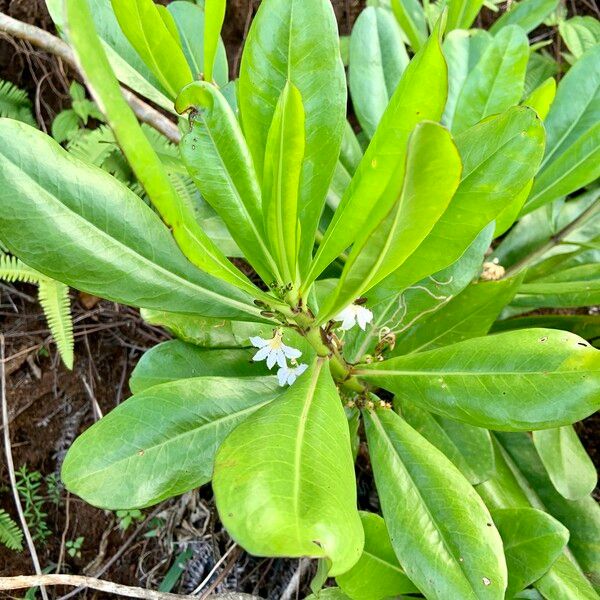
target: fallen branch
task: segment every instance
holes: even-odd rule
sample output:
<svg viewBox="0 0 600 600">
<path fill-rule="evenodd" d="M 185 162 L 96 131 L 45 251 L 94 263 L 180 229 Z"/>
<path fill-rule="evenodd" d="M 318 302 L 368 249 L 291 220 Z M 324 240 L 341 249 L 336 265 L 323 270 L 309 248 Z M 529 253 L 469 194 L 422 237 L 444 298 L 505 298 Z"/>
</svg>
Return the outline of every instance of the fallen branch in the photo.
<svg viewBox="0 0 600 600">
<path fill-rule="evenodd" d="M 19 39 L 28 41 L 34 46 L 58 57 L 79 73 L 80 71 L 74 55 L 69 45 L 59 38 L 39 28 L 10 17 L 4 13 L 0 13 L 0 31 Z M 131 91 L 122 87 L 121 90 L 126 100 L 138 119 L 154 128 L 174 143 L 178 143 L 181 136 L 176 124 L 139 98 Z"/>
<path fill-rule="evenodd" d="M 198 600 L 196 597 L 156 591 L 113 583 L 109 581 L 83 576 L 60 574 L 48 574 L 46 575 L 0 577 L 0 590 L 12 590 L 29 588 L 39 586 L 68 586 L 92 589 L 116 595 L 147 600 L 174 600 L 191 599 Z"/>
</svg>

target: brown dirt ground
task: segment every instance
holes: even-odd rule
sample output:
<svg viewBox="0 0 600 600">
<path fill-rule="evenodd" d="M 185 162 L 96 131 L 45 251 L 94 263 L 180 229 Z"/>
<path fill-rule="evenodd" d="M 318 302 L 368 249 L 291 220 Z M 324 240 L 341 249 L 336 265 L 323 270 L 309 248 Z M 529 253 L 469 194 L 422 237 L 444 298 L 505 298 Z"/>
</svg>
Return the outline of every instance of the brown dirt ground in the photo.
<svg viewBox="0 0 600 600">
<path fill-rule="evenodd" d="M 72 373 L 63 367 L 49 339 L 44 317 L 35 299 L 35 287 L 0 285 L 0 330 L 6 335 L 7 381 L 12 445 L 16 468 L 26 465 L 29 471 L 39 471 L 45 476 L 59 472 L 62 456 L 75 437 L 96 420 L 94 405 L 104 414 L 129 395 L 127 379 L 142 352 L 167 337 L 165 333 L 142 322 L 136 311 L 104 301 L 90 307 L 81 296 L 73 294 L 73 310 L 76 322 L 76 363 Z M 46 543 L 36 543 L 42 565 L 56 568 L 62 541 L 84 536 L 81 557 L 65 557 L 60 571 L 96 575 L 101 569 L 103 578 L 126 584 L 157 588 L 178 553 L 188 547 L 193 553 L 178 591 L 189 593 L 198 585 L 231 543 L 218 524 L 209 486 L 144 512 L 145 522 L 132 525 L 125 533 L 119 530 L 115 514 L 94 508 L 61 490 L 58 505 L 47 496 L 44 505 L 51 534 Z M 48 126 L 55 114 L 67 104 L 69 75 L 53 58 L 15 41 L 0 37 L 0 76 L 28 89 L 35 102 L 39 122 Z M 213 578 L 217 591 L 233 590 L 257 593 L 265 598 L 278 598 L 298 567 L 299 561 L 256 559 L 235 551 Z M 242 44 L 259 0 L 229 0 L 224 36 L 233 70 L 237 71 Z M 0 11 L 53 31 L 43 0 L 0 0 Z M 376 511 L 378 505 L 367 456 L 362 451 L 357 462 L 360 507 Z M 29 554 L 8 552 L 0 546 L 0 576 L 33 573 Z M 347 34 L 364 4 L 364 0 L 333 0 L 341 34 Z M 598 430 L 600 418 L 597 414 L 579 426 L 579 432 L 593 459 L 599 464 Z M 7 470 L 3 461 L 0 465 L 0 507 L 15 515 L 7 484 Z M 300 598 L 306 594 L 313 567 L 301 577 Z M 80 591 L 74 598 L 110 598 L 98 592 Z M 594 14 L 586 2 L 577 3 L 573 12 Z M 54 589 L 49 594 L 54 599 L 70 591 Z M 493 19 L 486 12 L 482 17 L 484 25 Z M 49 496 L 48 486 L 42 486 L 42 495 Z M 146 535 L 157 529 L 157 537 Z M 5 594 L 2 598 L 22 597 Z"/>
</svg>

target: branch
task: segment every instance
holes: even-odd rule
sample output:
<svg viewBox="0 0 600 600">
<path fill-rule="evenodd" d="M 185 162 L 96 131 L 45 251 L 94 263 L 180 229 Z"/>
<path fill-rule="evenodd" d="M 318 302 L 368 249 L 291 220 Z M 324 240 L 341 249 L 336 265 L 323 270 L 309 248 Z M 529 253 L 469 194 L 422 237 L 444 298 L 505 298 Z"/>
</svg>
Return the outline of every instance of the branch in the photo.
<svg viewBox="0 0 600 600">
<path fill-rule="evenodd" d="M 59 574 L 48 574 L 46 575 L 5 577 L 0 577 L 0 590 L 12 590 L 29 588 L 43 585 L 48 586 L 63 586 L 82 587 L 122 596 L 147 600 L 174 600 L 191 599 L 198 600 L 197 597 L 156 591 L 113 583 L 109 581 L 83 576 Z"/>
<path fill-rule="evenodd" d="M 26 40 L 36 47 L 58 57 L 80 74 L 80 70 L 74 55 L 69 45 L 59 38 L 37 27 L 12 18 L 0 12 L 0 31 L 19 39 Z M 140 121 L 149 125 L 158 131 L 174 143 L 179 143 L 181 136 L 176 124 L 127 89 L 122 87 L 122 93 L 132 110 Z"/>
</svg>

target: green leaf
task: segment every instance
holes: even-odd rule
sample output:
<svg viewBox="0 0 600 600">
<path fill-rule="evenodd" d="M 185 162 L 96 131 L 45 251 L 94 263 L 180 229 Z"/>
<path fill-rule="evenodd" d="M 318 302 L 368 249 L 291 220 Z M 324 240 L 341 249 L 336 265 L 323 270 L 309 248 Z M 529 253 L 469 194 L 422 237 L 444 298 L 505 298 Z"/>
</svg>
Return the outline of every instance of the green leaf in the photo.
<svg viewBox="0 0 600 600">
<path fill-rule="evenodd" d="M 298 88 L 304 105 L 307 137 L 301 178 L 299 199 L 300 219 L 303 224 L 301 244 L 301 265 L 308 263 L 314 244 L 314 237 L 338 156 L 345 125 L 347 93 L 345 75 L 340 55 L 336 20 L 329 0 L 263 0 L 249 31 L 242 58 L 238 92 L 242 126 L 258 173 L 262 175 L 268 134 L 281 93 L 288 81 Z"/>
<path fill-rule="evenodd" d="M 24 124 L 9 120 L 0 120 L 0 182 L 3 192 L 0 201 L 0 236 L 12 252 L 37 271 L 75 288 L 119 302 L 142 307 L 232 318 L 261 319 L 250 297 L 194 268 L 179 251 L 168 230 L 152 210 L 136 195 L 106 172 L 75 159 L 48 136 Z"/>
<path fill-rule="evenodd" d="M 178 40 L 174 38 L 172 29 L 176 27 L 171 15 L 166 11 L 161 12 L 152 0 L 111 0 L 112 6 L 122 31 L 143 60 L 160 82 L 171 98 L 175 98 L 181 89 L 194 79 Z M 167 15 L 170 19 L 170 23 L 166 24 Z"/>
<path fill-rule="evenodd" d="M 559 84 L 555 100 L 545 121 L 547 136 L 546 153 L 530 196 L 524 210 L 528 212 L 559 197 L 573 192 L 596 179 L 600 173 L 600 45 L 588 52 L 572 67 Z"/>
<path fill-rule="evenodd" d="M 204 79 L 210 83 L 213 81 L 213 72 L 221 30 L 225 16 L 226 0 L 205 0 L 205 20 L 204 43 Z"/>
<path fill-rule="evenodd" d="M 11 82 L 0 80 L 0 117 L 5 117 L 19 120 L 36 127 L 37 124 L 32 112 L 32 105 L 25 91 L 18 88 Z"/>
<path fill-rule="evenodd" d="M 80 131 L 81 121 L 79 117 L 75 111 L 71 109 L 67 109 L 60 112 L 52 122 L 51 129 L 51 136 L 59 143 L 73 140 Z"/>
<path fill-rule="evenodd" d="M 569 331 L 595 344 L 600 340 L 600 319 L 595 315 L 558 315 L 551 314 L 547 315 L 530 315 L 522 317 L 511 318 L 496 322 L 491 329 L 492 332 L 497 332 L 527 328 L 550 328 Z"/>
<path fill-rule="evenodd" d="M 519 25 L 526 33 L 530 32 L 543 22 L 556 8 L 559 0 L 521 0 L 523 1 L 513 3 L 510 10 L 501 15 L 493 24 L 490 28 L 490 31 L 495 34 L 504 27 L 511 25 Z"/>
<path fill-rule="evenodd" d="M 368 444 L 381 506 L 395 552 L 405 572 L 427 598 L 441 600 L 460 598 L 466 600 L 503 599 L 506 585 L 506 568 L 499 534 L 493 526 L 491 517 L 480 498 L 454 465 L 439 451 L 416 432 L 392 410 L 364 413 Z M 431 576 L 443 570 L 443 576 Z"/>
<path fill-rule="evenodd" d="M 518 469 L 520 477 L 528 488 L 535 491 L 547 511 L 570 530 L 569 548 L 585 573 L 589 573 L 597 586 L 600 581 L 600 506 L 591 496 L 575 501 L 567 500 L 555 489 L 529 435 L 524 433 L 518 434 L 497 434 L 504 448 L 515 464 L 513 468 Z M 557 566 L 558 572 L 565 570 Z M 584 579 L 581 574 L 578 579 Z"/>
<path fill-rule="evenodd" d="M 448 5 L 448 17 L 447 30 L 450 31 L 456 29 L 469 29 L 475 20 L 483 4 L 483 0 L 449 0 Z"/>
<path fill-rule="evenodd" d="M 532 52 L 530 55 L 525 79 L 524 96 L 526 97 L 545 80 L 550 77 L 554 77 L 558 76 L 560 72 L 560 68 L 558 64 L 551 55 L 545 52 Z"/>
<path fill-rule="evenodd" d="M 600 43 L 600 22 L 595 18 L 591 16 L 575 16 L 573 18 L 559 22 L 558 26 L 559 32 L 570 52 L 576 59 L 580 58 L 589 50 Z"/>
<path fill-rule="evenodd" d="M 350 246 L 372 221 L 371 214 L 382 196 L 393 182 L 403 182 L 409 137 L 416 125 L 425 120 L 439 121 L 442 115 L 447 95 L 447 71 L 441 49 L 441 21 L 425 46 L 409 63 L 383 116 L 376 132 L 324 236 L 305 282 L 306 289 L 326 267 Z"/>
<path fill-rule="evenodd" d="M 567 426 L 558 428 L 533 432 L 533 441 L 542 462 L 555 488 L 566 498 L 572 500 L 577 500 L 587 496 L 595 489 L 597 482 L 597 475 L 595 467 L 572 426 Z"/>
<path fill-rule="evenodd" d="M 489 431 L 484 429 L 432 414 L 407 401 L 402 401 L 399 405 L 401 415 L 412 427 L 446 456 L 461 472 L 470 483 L 477 484 L 487 480 L 494 473 L 494 455 Z"/>
<path fill-rule="evenodd" d="M 424 10 L 421 4 L 418 0 L 391 0 L 391 8 L 402 30 L 408 39 L 412 48 L 415 53 L 420 50 L 422 46 L 426 44 L 428 33 Z"/>
<path fill-rule="evenodd" d="M 491 117 L 456 137 L 456 141 L 463 164 L 462 180 L 447 210 L 428 236 L 402 267 L 390 275 L 385 281 L 385 285 L 396 290 L 403 290 L 418 281 L 449 266 L 459 258 L 482 230 L 495 219 L 533 177 L 541 160 L 544 144 L 544 131 L 541 123 L 533 111 L 524 107 L 515 107 L 497 116 Z"/>
<path fill-rule="evenodd" d="M 199 347 L 193 344 L 178 340 L 171 340 L 155 346 L 144 354 L 136 366 L 129 381 L 130 389 L 134 394 L 138 394 L 153 386 L 173 381 L 209 376 L 214 377 L 254 377 L 268 375 L 266 368 L 262 363 L 252 363 L 253 352 L 249 349 L 208 349 Z"/>
<path fill-rule="evenodd" d="M 448 301 L 436 311 L 422 318 L 400 336 L 396 336 L 396 348 L 393 355 L 414 353 L 441 347 L 468 339 L 485 335 L 505 306 L 509 304 L 521 285 L 522 276 L 498 281 L 474 282 L 458 295 Z"/>
<path fill-rule="evenodd" d="M 349 76 L 349 87 L 353 106 L 358 120 L 368 137 L 372 138 L 386 108 L 409 61 L 400 30 L 393 16 L 385 9 L 368 7 L 359 16 L 353 28 L 350 40 Z"/>
<path fill-rule="evenodd" d="M 12 518 L 8 514 L 4 509 L 0 509 L 0 543 L 4 544 L 4 546 L 10 550 L 17 551 L 21 551 L 23 548 L 23 532 Z"/>
<path fill-rule="evenodd" d="M 192 210 L 177 194 L 162 163 L 138 124 L 137 119 L 123 98 L 120 87 L 112 71 L 95 30 L 87 0 L 65 0 L 66 14 L 71 44 L 97 103 L 104 113 L 117 141 L 141 184 L 166 223 L 172 228 L 174 237 L 184 253 L 191 261 L 202 269 L 242 288 L 256 296 L 256 288 L 225 257 L 197 223 Z M 152 0 L 139 0 L 152 5 L 155 10 Z"/>
<path fill-rule="evenodd" d="M 579 600 L 598 600 L 599 596 L 576 564 L 573 563 L 566 554 L 562 554 L 555 562 L 549 572 L 535 583 L 536 588 L 540 591 L 545 598 L 559 600 L 565 598 L 571 598 Z"/>
<path fill-rule="evenodd" d="M 302 166 L 306 148 L 305 114 L 302 98 L 298 89 L 293 83 L 287 83 L 282 92 L 275 111 L 267 139 L 263 178 L 263 205 L 264 227 L 271 249 L 283 278 L 282 284 L 296 283 L 298 278 L 298 258 L 300 246 L 300 235 L 305 222 L 297 220 L 301 212 L 299 202 L 300 183 L 302 175 Z"/>
<path fill-rule="evenodd" d="M 487 31 L 479 29 L 467 30 L 453 30 L 448 33 L 443 44 L 444 55 L 448 66 L 448 99 L 442 120 L 443 125 L 451 127 L 454 116 L 459 95 L 469 74 L 478 63 L 482 55 L 493 39 Z"/>
<path fill-rule="evenodd" d="M 548 114 L 556 95 L 556 81 L 554 78 L 550 77 L 537 87 L 531 93 L 523 103 L 525 105 L 533 108 L 541 119 L 544 120 Z"/>
<path fill-rule="evenodd" d="M 569 538 L 569 533 L 566 528 L 551 516 L 541 511 L 530 508 L 509 508 L 492 511 L 492 517 L 502 537 L 508 570 L 508 587 L 506 593 L 506 598 L 513 598 L 517 593 L 536 581 L 545 574 L 560 555 Z"/>
<path fill-rule="evenodd" d="M 72 369 L 74 358 L 74 346 L 73 323 L 70 310 L 69 288 L 62 283 L 46 278 L 42 278 L 39 282 L 39 289 L 38 296 L 51 332 L 62 360 L 68 369 Z"/>
<path fill-rule="evenodd" d="M 262 222 L 261 205 L 261 192 L 250 154 L 236 117 L 223 96 L 213 85 L 205 82 L 195 82 L 183 89 L 176 102 L 176 110 L 181 113 L 190 110 L 190 131 L 183 136 L 179 146 L 181 157 L 191 177 L 204 198 L 221 217 L 244 254 L 266 283 L 273 281 L 277 268 L 265 243 L 266 237 Z"/>
<path fill-rule="evenodd" d="M 67 454 L 62 469 L 61 477 L 66 487 L 92 505 L 112 510 L 138 508 L 149 506 L 202 485 L 211 479 L 215 454 L 220 444 L 234 428 L 259 408 L 266 405 L 279 393 L 275 378 L 253 378 L 237 379 L 214 377 L 203 377 L 176 381 L 153 387 L 128 399 L 78 437 Z"/>
<path fill-rule="evenodd" d="M 509 431 L 544 429 L 569 424 L 587 417 L 600 407 L 600 398 L 596 392 L 600 376 L 600 352 L 572 333 L 541 329 L 509 332 L 483 338 L 476 338 L 427 352 L 398 357 L 356 369 L 356 374 L 394 393 L 399 400 L 405 399 L 435 413 L 485 428 Z"/>
<path fill-rule="evenodd" d="M 169 3 L 167 8 L 175 20 L 179 33 L 182 48 L 195 80 L 199 79 L 204 70 L 205 13 L 201 6 L 187 1 L 175 1 Z M 228 83 L 229 71 L 225 47 L 222 41 L 218 36 L 214 61 L 213 78 L 220 87 L 224 86 Z"/>
<path fill-rule="evenodd" d="M 360 516 L 365 535 L 365 543 L 362 555 L 353 568 L 336 578 L 336 582 L 344 593 L 354 600 L 381 600 L 385 598 L 394 597 L 404 593 L 415 593 L 419 591 L 408 578 L 399 564 L 393 549 L 384 519 L 377 514 L 361 511 Z"/>
<path fill-rule="evenodd" d="M 331 295 L 319 318 L 323 322 L 336 315 L 339 311 L 401 266 L 428 236 L 448 206 L 460 182 L 462 167 L 458 151 L 449 132 L 439 124 L 428 122 L 419 123 L 409 138 L 403 182 L 400 178 L 393 180 L 371 212 L 369 227 L 359 235 L 353 246 L 335 293 Z"/>
<path fill-rule="evenodd" d="M 340 588 L 336 587 L 328 587 L 330 588 L 325 588 L 313 594 L 307 596 L 305 600 L 354 600 L 345 595 Z"/>
<path fill-rule="evenodd" d="M 509 26 L 501 30 L 494 38 L 482 55 L 476 66 L 467 76 L 457 101 L 456 110 L 452 125 L 453 132 L 460 133 L 471 127 L 486 117 L 502 112 L 519 103 L 523 94 L 525 77 L 529 54 L 529 49 L 527 37 L 523 30 L 517 26 Z"/>
<path fill-rule="evenodd" d="M 320 359 L 274 402 L 259 410 L 228 437 L 217 454 L 213 483 L 213 488 L 220 518 L 232 537 L 250 553 L 259 556 L 321 557 L 330 560 L 329 576 L 336 576 L 349 570 L 358 560 L 362 553 L 364 536 L 356 506 L 356 488 L 347 419 L 326 362 Z"/>
</svg>

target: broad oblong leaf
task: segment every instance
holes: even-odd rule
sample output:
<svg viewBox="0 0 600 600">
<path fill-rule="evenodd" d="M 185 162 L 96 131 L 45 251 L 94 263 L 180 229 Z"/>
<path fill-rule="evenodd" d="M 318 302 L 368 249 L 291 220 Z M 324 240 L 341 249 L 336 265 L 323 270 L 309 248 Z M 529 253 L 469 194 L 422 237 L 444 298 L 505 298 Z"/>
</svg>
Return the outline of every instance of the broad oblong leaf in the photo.
<svg viewBox="0 0 600 600">
<path fill-rule="evenodd" d="M 561 495 L 570 500 L 578 500 L 590 495 L 597 485 L 597 475 L 595 467 L 573 428 L 569 426 L 563 427 L 533 432 L 533 441 L 542 462 L 554 486 Z"/>
<path fill-rule="evenodd" d="M 313 248 L 315 233 L 338 157 L 345 124 L 347 93 L 344 69 L 340 55 L 336 20 L 329 0 L 265 0 L 261 4 L 249 32 L 242 57 L 239 84 L 239 107 L 243 128 L 257 171 L 262 175 L 268 134 L 278 101 L 288 80 L 298 88 L 304 105 L 307 135 L 299 198 L 300 218 L 302 224 L 301 263 L 307 263 Z"/>
<path fill-rule="evenodd" d="M 517 593 L 536 581 L 545 574 L 560 555 L 569 538 L 569 531 L 554 518 L 540 510 L 525 508 L 509 508 L 492 510 L 492 517 L 502 537 L 508 570 L 508 583 L 506 598 L 513 598 Z"/>
<path fill-rule="evenodd" d="M 415 53 L 426 43 L 428 32 L 425 14 L 423 7 L 418 0 L 391 0 L 391 8 L 402 30 L 408 39 L 412 48 Z"/>
<path fill-rule="evenodd" d="M 431 351 L 395 358 L 357 369 L 355 374 L 368 379 L 394 393 L 399 400 L 405 399 L 433 412 L 485 428 L 509 431 L 544 429 L 570 424 L 588 416 L 600 408 L 600 396 L 597 391 L 600 379 L 600 352 L 579 337 L 567 332 L 540 329 L 515 331 L 482 338 L 476 338 Z"/>
<path fill-rule="evenodd" d="M 401 76 L 409 61 L 399 27 L 390 12 L 381 8 L 367 7 L 359 16 L 352 30 L 349 52 L 349 87 L 353 106 L 361 127 L 368 137 L 372 137 L 383 114 L 397 86 Z"/>
<path fill-rule="evenodd" d="M 283 90 L 275 111 L 267 139 L 263 178 L 263 213 L 265 229 L 271 249 L 283 278 L 281 282 L 286 285 L 296 283 L 298 274 L 298 259 L 302 222 L 298 222 L 299 210 L 299 194 L 302 166 L 306 148 L 305 113 L 300 92 L 292 83 L 287 83 Z"/>
<path fill-rule="evenodd" d="M 483 54 L 474 69 L 468 74 L 457 101 L 456 110 L 452 124 L 452 132 L 459 133 L 471 127 L 486 117 L 506 110 L 520 101 L 523 95 L 525 76 L 529 54 L 528 38 L 519 26 L 510 26 L 503 29 L 496 35 Z"/>
<path fill-rule="evenodd" d="M 320 313 L 319 319 L 323 322 L 360 296 L 402 265 L 429 234 L 448 206 L 460 182 L 462 167 L 458 151 L 448 131 L 436 123 L 424 122 L 417 125 L 409 140 L 404 171 L 404 181 L 393 179 L 378 203 L 372 210 L 369 224 L 354 243 L 336 290 Z"/>
<path fill-rule="evenodd" d="M 267 283 L 271 283 L 276 276 L 277 268 L 266 245 L 261 210 L 261 193 L 254 165 L 236 117 L 223 95 L 211 84 L 204 82 L 195 82 L 183 89 L 176 102 L 176 110 L 181 113 L 190 110 L 190 131 L 183 136 L 179 146 L 181 157 L 190 175 L 203 197 L 215 210 L 223 220 L 247 259 Z"/>
<path fill-rule="evenodd" d="M 368 225 L 372 211 L 392 181 L 403 181 L 406 156 L 409 137 L 416 125 L 425 120 L 439 121 L 443 113 L 447 95 L 447 71 L 441 48 L 442 21 L 440 21 L 425 46 L 412 60 L 404 72 L 399 84 L 382 118 L 379 126 L 324 236 L 310 270 L 305 286 L 309 286 L 325 268 L 352 244 L 356 238 Z"/>
<path fill-rule="evenodd" d="M 232 349 L 212 349 L 203 348 L 181 340 L 171 340 L 157 345 L 145 353 L 139 361 L 131 375 L 129 385 L 132 393 L 138 394 L 153 386 L 185 379 L 192 379 L 200 377 L 229 377 L 233 378 L 267 376 L 268 372 L 263 363 L 256 363 L 251 360 L 254 352 L 248 348 Z"/>
<path fill-rule="evenodd" d="M 456 29 L 469 29 L 475 20 L 483 4 L 483 0 L 449 0 L 448 5 L 448 22 L 447 27 L 449 31 Z"/>
<path fill-rule="evenodd" d="M 330 577 L 348 571 L 358 560 L 363 550 L 364 534 L 356 506 L 356 488 L 347 419 L 326 362 L 319 358 L 302 377 L 273 403 L 257 412 L 230 435 L 218 452 L 213 480 L 213 488 L 221 520 L 233 538 L 249 552 L 259 556 L 309 556 L 328 559 Z"/>
<path fill-rule="evenodd" d="M 547 136 L 546 153 L 524 211 L 529 212 L 561 196 L 569 194 L 596 179 L 600 173 L 600 44 L 589 51 L 574 65 L 560 82 L 554 102 L 545 121 Z"/>
<path fill-rule="evenodd" d="M 220 34 L 225 15 L 226 5 L 226 0 L 205 0 L 204 4 L 205 8 L 204 54 L 204 79 L 210 83 L 213 83 L 213 75 L 215 59 L 220 38 Z"/>
<path fill-rule="evenodd" d="M 506 566 L 500 537 L 483 502 L 455 466 L 438 450 L 423 438 L 390 409 L 364 413 L 370 455 L 383 514 L 396 555 L 406 573 L 426 597 L 435 600 L 458 598 L 466 600 L 503 599 L 507 580 Z"/>
<path fill-rule="evenodd" d="M 171 98 L 175 98 L 182 87 L 194 80 L 188 64 L 179 43 L 179 39 L 174 37 L 173 30 L 176 26 L 172 16 L 169 12 L 159 10 L 152 0 L 111 0 L 114 11 L 122 30 L 134 48 L 160 82 Z"/>
<path fill-rule="evenodd" d="M 485 120 L 455 138 L 463 164 L 462 180 L 453 198 L 444 214 L 424 241 L 402 266 L 384 281 L 385 286 L 401 291 L 427 276 L 442 270 L 458 260 L 481 231 L 494 220 L 534 176 L 542 157 L 544 145 L 544 129 L 534 110 L 524 107 L 515 107 L 501 114 Z"/>
<path fill-rule="evenodd" d="M 503 13 L 490 27 L 490 31 L 495 34 L 504 27 L 511 25 L 518 25 L 527 33 L 533 30 L 545 20 L 548 15 L 554 11 L 558 4 L 558 0 L 523 0 L 512 4 L 511 9 Z"/>
<path fill-rule="evenodd" d="M 568 20 L 560 21 L 558 26 L 560 34 L 572 55 L 578 60 L 588 50 L 589 50 L 600 43 L 600 20 L 591 16 L 576 16 Z"/>
<path fill-rule="evenodd" d="M 128 399 L 82 434 L 71 447 L 64 461 L 61 476 L 67 488 L 94 506 L 114 510 L 146 507 L 199 486 L 211 480 L 215 454 L 222 441 L 241 422 L 261 407 L 273 400 L 280 391 L 275 378 L 251 378 L 241 379 L 204 377 L 171 382 L 153 387 Z"/>
<path fill-rule="evenodd" d="M 156 214 L 131 191 L 106 172 L 74 158 L 49 137 L 37 130 L 19 122 L 3 119 L 0 123 L 0 178 L 2 193 L 0 197 L 0 236 L 12 252 L 33 268 L 52 278 L 89 293 L 134 306 L 210 316 L 262 320 L 250 296 L 194 268 L 185 258 Z"/>
<path fill-rule="evenodd" d="M 418 593 L 418 590 L 408 578 L 399 564 L 390 540 L 384 519 L 376 514 L 362 511 L 360 515 L 365 535 L 365 543 L 362 555 L 353 568 L 336 578 L 337 583 L 342 591 L 354 600 L 380 600 L 406 593 Z"/>
<path fill-rule="evenodd" d="M 407 401 L 401 401 L 399 405 L 400 414 L 412 427 L 433 445 L 446 455 L 472 485 L 488 480 L 493 473 L 495 468 L 494 456 L 490 434 L 488 430 L 450 419 L 445 418 L 428 412 Z"/>
</svg>

